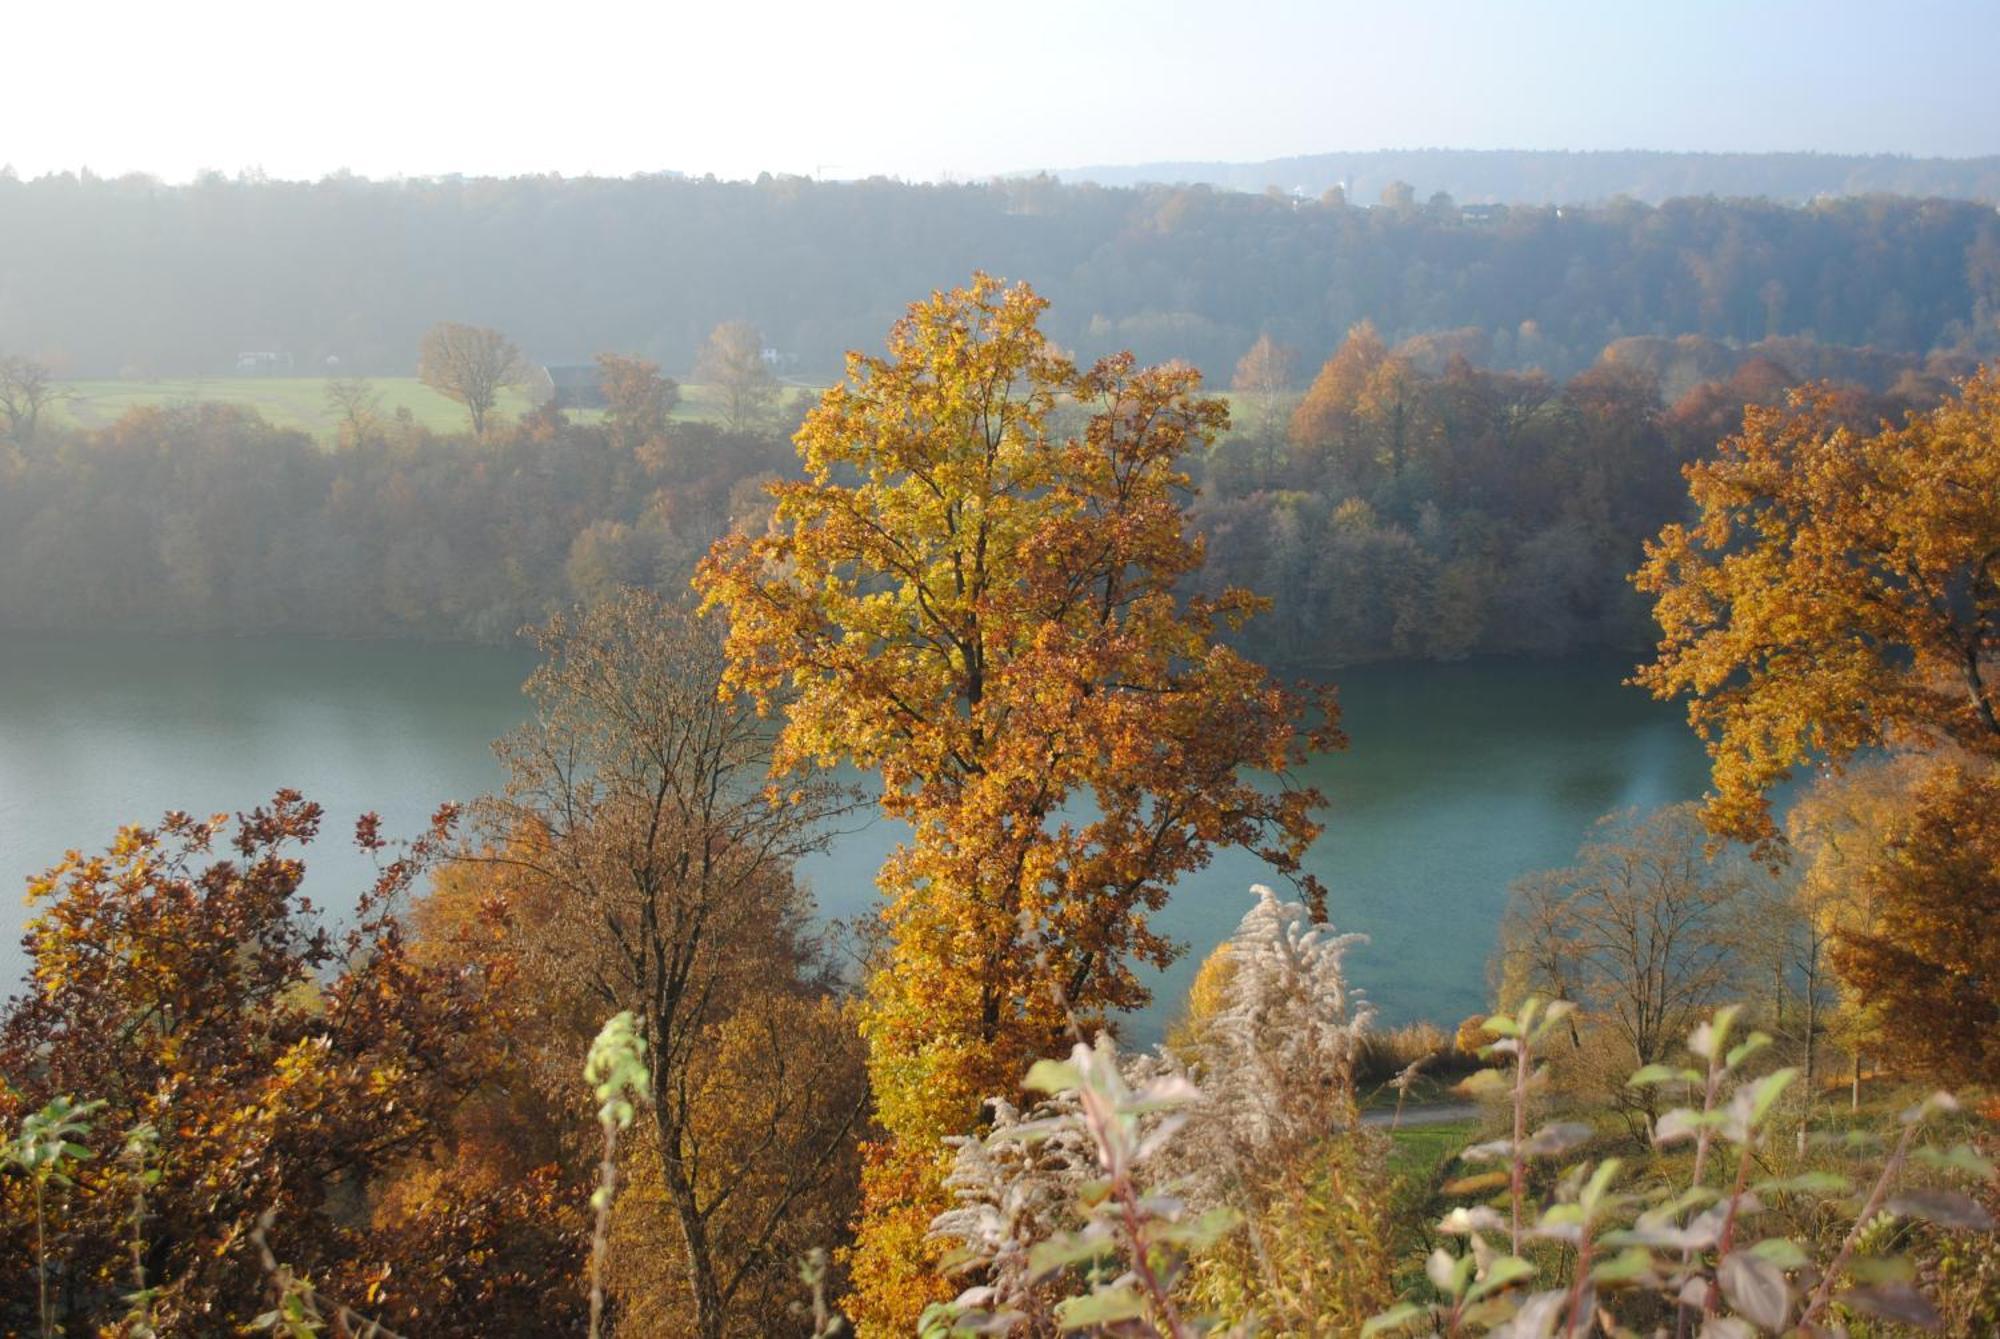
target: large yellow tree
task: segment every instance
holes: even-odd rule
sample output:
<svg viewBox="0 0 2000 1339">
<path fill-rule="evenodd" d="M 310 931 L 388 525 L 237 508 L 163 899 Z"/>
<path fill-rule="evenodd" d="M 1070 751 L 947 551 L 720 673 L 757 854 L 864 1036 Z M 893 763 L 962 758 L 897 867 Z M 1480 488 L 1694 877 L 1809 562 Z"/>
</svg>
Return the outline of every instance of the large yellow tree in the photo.
<svg viewBox="0 0 2000 1339">
<path fill-rule="evenodd" d="M 1869 434 L 1849 426 L 1830 390 L 1808 388 L 1783 408 L 1749 406 L 1741 433 L 1686 471 L 1699 519 L 1667 527 L 1650 545 L 1636 584 L 1656 596 L 1655 614 L 1664 632 L 1657 657 L 1637 678 L 1661 697 L 1687 694 L 1691 721 L 1709 743 L 1715 785 L 1708 816 L 1720 830 L 1764 839 L 1775 835 L 1767 792 L 1801 762 L 1815 756 L 1835 763 L 1873 746 L 1956 744 L 1978 758 L 2000 759 L 2000 373 L 1988 368 L 1935 410 Z"/>
<path fill-rule="evenodd" d="M 828 392 L 796 436 L 808 477 L 774 487 L 778 507 L 768 534 L 724 541 L 703 564 L 696 585 L 730 616 L 730 684 L 785 712 L 775 765 L 781 773 L 845 760 L 880 774 L 883 810 L 912 829 L 882 872 L 884 942 L 869 977 L 864 1024 L 883 1140 L 871 1149 L 850 1303 L 865 1333 L 907 1333 L 923 1303 L 944 1294 L 926 1228 L 945 1201 L 946 1136 L 974 1129 L 984 1097 L 1013 1092 L 1030 1058 L 1051 1051 L 1069 1026 L 1146 1000 L 1135 966 L 1167 963 L 1179 950 L 1149 924 L 1177 877 L 1202 866 L 1217 845 L 1249 846 L 1290 874 L 1316 832 L 1317 793 L 1285 784 L 1253 784 L 1245 768 L 1282 776 L 1306 751 L 1339 742 L 1331 700 L 1309 740 L 1296 733 L 1304 703 L 1218 639 L 1262 604 L 1237 590 L 1212 601 L 1182 599 L 1176 585 L 1203 560 L 1187 522 L 1185 453 L 1207 446 L 1227 418 L 1188 367 L 1138 368 L 1126 354 L 1080 369 L 1040 335 L 1041 297 L 982 275 L 967 287 L 917 302 L 891 333 L 887 358 L 850 355 L 846 382 Z M 1324 894 L 1304 878 L 1317 912 Z"/>
</svg>

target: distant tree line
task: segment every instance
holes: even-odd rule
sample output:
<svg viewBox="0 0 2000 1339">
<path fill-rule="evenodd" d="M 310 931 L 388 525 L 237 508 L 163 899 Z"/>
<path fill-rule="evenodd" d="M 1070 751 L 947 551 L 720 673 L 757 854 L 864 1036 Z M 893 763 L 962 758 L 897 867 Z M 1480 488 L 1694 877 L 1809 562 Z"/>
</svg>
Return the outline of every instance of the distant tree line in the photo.
<svg viewBox="0 0 2000 1339">
<path fill-rule="evenodd" d="M 437 436 L 408 421 L 364 411 L 333 448 L 237 406 L 210 404 L 136 409 L 103 431 L 41 435 L 23 449 L 0 445 L 0 543 L 9 569 L 0 579 L 0 623 L 8 626 L 301 632 L 337 636 L 405 636 L 498 642 L 574 599 L 591 600 L 623 584 L 682 590 L 697 556 L 737 517 L 756 524 L 767 505 L 759 484 L 794 458 L 782 434 L 737 433 L 700 423 L 635 422 L 615 409 L 597 424 L 571 424 L 549 411 L 487 429 L 487 438 Z M 643 376 L 634 378 L 642 406 L 650 391 Z"/>
<path fill-rule="evenodd" d="M 1325 349 L 1366 318 L 1390 341 L 1464 325 L 1483 331 L 1495 366 L 1573 374 L 1616 338 L 1696 335 L 1744 344 L 1776 335 L 1907 352 L 1992 348 L 2000 315 L 2000 217 L 1981 203 L 1887 197 L 1833 199 L 1796 207 L 1755 200 L 1677 199 L 1656 207 L 1624 200 L 1599 207 L 1503 206 L 1469 213 L 1442 193 L 1299 200 L 1192 188 L 1067 186 L 1047 177 L 951 186 L 765 178 L 753 183 L 670 178 L 275 182 L 210 176 L 182 187 L 138 177 L 0 179 L 0 348 L 42 360 L 63 377 L 225 374 L 244 350 L 283 350 L 297 370 L 407 375 L 422 332 L 441 316 L 505 330 L 534 363 L 578 363 L 597 348 L 624 348 L 685 374 L 715 325 L 745 319 L 805 378 L 831 377 L 848 347 L 874 348 L 906 296 L 956 282 L 975 265 L 1036 283 L 1054 302 L 1049 335 L 1082 358 L 1130 347 L 1142 360 L 1184 359 L 1210 369 L 1228 366 L 1262 332 L 1302 349 Z"/>
<path fill-rule="evenodd" d="M 645 358 L 599 357 L 605 410 L 575 419 L 548 405 L 517 421 L 488 415 L 474 435 L 439 435 L 382 410 L 363 378 L 330 380 L 339 441 L 327 444 L 222 403 L 143 408 L 100 430 L 24 429 L 0 439 L 0 627 L 203 630 L 506 641 L 523 625 L 625 586 L 684 593 L 699 555 L 725 533 L 757 533 L 771 514 L 766 484 L 799 471 L 788 433 L 798 408 L 779 409 L 768 380 L 747 379 L 720 425 L 670 419 L 678 388 Z M 1273 606 L 1235 637 L 1257 656 L 1304 672 L 1380 658 L 1450 658 L 1481 652 L 1553 654 L 1650 642 L 1645 605 L 1625 580 L 1641 559 L 1639 542 L 1688 506 L 1680 469 L 1740 426 L 1746 405 L 1777 405 L 1800 380 L 1848 376 L 1828 401 L 1862 427 L 1936 402 L 1962 365 L 1775 342 L 1744 352 L 1696 339 L 1621 342 L 1568 381 L 1476 365 L 1479 339 L 1458 331 L 1390 345 L 1366 322 L 1351 332 L 1301 393 L 1295 351 L 1264 335 L 1240 361 L 1231 432 L 1195 459 L 1193 521 L 1207 537 L 1207 563 L 1187 581 L 1208 595 L 1236 585 L 1265 592 Z M 718 367 L 732 355 L 766 378 L 747 334 L 724 327 L 706 355 Z M 439 328 L 489 350 L 512 347 L 497 331 Z"/>
<path fill-rule="evenodd" d="M 1633 150 L 1473 150 L 1428 148 L 1309 154 L 1249 163 L 1167 162 L 1089 167 L 1059 172 L 1061 179 L 1122 187 L 1146 182 L 1201 183 L 1238 191 L 1303 190 L 1315 194 L 1339 185 L 1351 200 L 1370 201 L 1397 183 L 1415 183 L 1424 195 L 1442 189 L 1470 201 L 1541 204 L 1605 202 L 1622 196 L 1652 203 L 1690 196 L 1760 198 L 1799 204 L 1824 196 L 1888 194 L 2000 201 L 2000 156 L 1953 158 L 1801 152 L 1692 152 Z"/>
<path fill-rule="evenodd" d="M 1286 350 L 1260 339 L 1237 367 L 1236 430 L 1211 452 L 1196 516 L 1209 539 L 1208 561 L 1199 579 L 1212 589 L 1243 585 L 1270 596 L 1272 609 L 1249 630 L 1259 655 L 1308 671 L 1374 658 L 1452 658 L 1478 652 L 1556 654 L 1594 647 L 1639 648 L 1654 636 L 1647 610 L 1626 579 L 1641 558 L 1640 539 L 1681 514 L 1687 503 L 1681 470 L 1740 427 L 1746 406 L 1779 405 L 1800 381 L 1887 370 L 1836 351 L 1768 344 L 1744 355 L 1697 340 L 1620 342 L 1569 380 L 1479 367 L 1445 334 L 1390 347 L 1364 322 L 1330 356 L 1301 396 L 1283 385 Z M 1948 361 L 1908 365 L 1880 391 L 1846 379 L 1830 397 L 1851 423 L 1868 427 L 1933 403 L 1949 390 Z"/>
</svg>

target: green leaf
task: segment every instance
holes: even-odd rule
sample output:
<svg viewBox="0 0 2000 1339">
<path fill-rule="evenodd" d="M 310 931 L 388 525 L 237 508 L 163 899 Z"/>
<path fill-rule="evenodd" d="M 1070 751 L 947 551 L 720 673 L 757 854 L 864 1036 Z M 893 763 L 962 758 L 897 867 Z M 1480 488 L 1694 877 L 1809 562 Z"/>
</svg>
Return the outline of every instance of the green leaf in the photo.
<svg viewBox="0 0 2000 1339">
<path fill-rule="evenodd" d="M 1797 1077 L 1799 1072 L 1796 1068 L 1787 1067 L 1773 1072 L 1759 1080 L 1753 1092 L 1750 1114 L 1750 1123 L 1753 1128 L 1760 1124 L 1776 1101 Z"/>
<path fill-rule="evenodd" d="M 1226 1206 L 1217 1206 L 1189 1220 L 1156 1230 L 1154 1236 L 1157 1241 L 1178 1247 L 1190 1255 L 1197 1254 L 1207 1249 L 1238 1226 L 1242 1216 L 1235 1210 Z"/>
<path fill-rule="evenodd" d="M 1506 1076 L 1501 1070 L 1492 1068 L 1480 1068 L 1469 1075 L 1457 1085 L 1455 1091 L 1469 1097 L 1501 1096 L 1509 1091 L 1511 1086 Z"/>
<path fill-rule="evenodd" d="M 1860 1257 L 1850 1260 L 1847 1267 L 1847 1274 L 1863 1284 L 1873 1285 L 1889 1283 L 1910 1282 L 1915 1278 L 1915 1268 L 1912 1261 L 1902 1256 Z"/>
<path fill-rule="evenodd" d="M 1551 1206 L 1544 1211 L 1535 1226 L 1536 1234 L 1574 1242 L 1580 1238 L 1580 1226 L 1587 1216 L 1584 1207 L 1577 1203 L 1558 1203 Z"/>
<path fill-rule="evenodd" d="M 1484 1276 L 1473 1283 L 1467 1294 L 1468 1301 L 1475 1301 L 1484 1296 L 1521 1280 L 1534 1277 L 1537 1272 L 1536 1267 L 1527 1260 L 1512 1255 L 1497 1257 L 1488 1267 Z"/>
<path fill-rule="evenodd" d="M 1642 1247 L 1633 1246 L 1620 1251 L 1615 1257 L 1599 1261 L 1592 1269 L 1592 1280 L 1602 1284 L 1618 1284 L 1640 1282 L 1649 1279 L 1653 1272 L 1654 1261 L 1651 1252 Z"/>
<path fill-rule="evenodd" d="M 1792 1241 L 1782 1238 L 1770 1238 L 1758 1242 L 1749 1248 L 1751 1254 L 1766 1261 L 1782 1270 L 1797 1270 L 1805 1267 L 1810 1261 L 1804 1250 Z"/>
<path fill-rule="evenodd" d="M 1586 1209 L 1593 1208 L 1602 1199 L 1609 1187 L 1622 1170 L 1622 1159 L 1609 1158 L 1599 1165 L 1578 1197 Z"/>
<path fill-rule="evenodd" d="M 1082 1072 L 1072 1063 L 1047 1059 L 1036 1061 L 1023 1080 L 1023 1086 L 1028 1089 L 1052 1094 L 1080 1088 L 1082 1084 Z"/>
<path fill-rule="evenodd" d="M 1634 1072 L 1627 1081 L 1628 1087 L 1640 1087 L 1678 1081 L 1691 1083 L 1699 1081 L 1701 1076 L 1693 1070 L 1660 1063 L 1646 1065 Z"/>
<path fill-rule="evenodd" d="M 1734 1070 L 1745 1060 L 1771 1044 L 1772 1039 L 1766 1032 L 1754 1031 L 1729 1051 L 1725 1058 L 1725 1068 Z"/>
<path fill-rule="evenodd" d="M 1689 1050 L 1705 1059 L 1714 1059 L 1720 1047 L 1726 1044 L 1727 1037 L 1740 1010 L 1739 1006 L 1731 1005 L 1718 1009 L 1712 1019 L 1697 1026 L 1689 1041 Z"/>
<path fill-rule="evenodd" d="M 1847 1179 L 1829 1171 L 1813 1170 L 1789 1177 L 1758 1182 L 1754 1187 L 1760 1194 L 1781 1193 L 1800 1193 L 1830 1195 L 1849 1193 L 1852 1188 Z"/>
<path fill-rule="evenodd" d="M 1475 1257 L 1469 1253 L 1462 1256 L 1455 1256 L 1441 1247 L 1433 1250 L 1426 1260 L 1425 1266 L 1427 1278 L 1440 1293 L 1456 1298 L 1464 1292 L 1467 1281 L 1476 1265 Z"/>
<path fill-rule="evenodd" d="M 1576 1006 L 1572 1001 L 1556 1000 L 1548 1003 L 1535 1023 L 1533 1034 L 1536 1040 L 1545 1035 L 1556 1025 L 1575 1011 Z M 1522 1021 L 1524 1028 L 1529 1020 L 1524 1013 Z"/>
<path fill-rule="evenodd" d="M 1048 1240 L 1035 1243 L 1028 1253 L 1028 1270 L 1031 1277 L 1039 1279 L 1073 1265 L 1100 1258 L 1112 1251 L 1114 1244 L 1108 1236 L 1088 1236 L 1081 1234 L 1062 1234 Z"/>
<path fill-rule="evenodd" d="M 1142 1319 L 1145 1314 L 1145 1301 L 1139 1292 L 1128 1284 L 1096 1291 L 1081 1297 L 1066 1300 L 1057 1307 L 1057 1316 L 1060 1326 L 1067 1331 L 1095 1325 L 1107 1325 L 1123 1321 Z"/>
<path fill-rule="evenodd" d="M 1360 1332 L 1360 1339 L 1371 1339 L 1374 1335 L 1402 1328 L 1417 1320 L 1428 1318 L 1430 1313 L 1429 1308 L 1408 1301 L 1399 1303 L 1387 1310 L 1372 1317 L 1364 1323 Z"/>
</svg>

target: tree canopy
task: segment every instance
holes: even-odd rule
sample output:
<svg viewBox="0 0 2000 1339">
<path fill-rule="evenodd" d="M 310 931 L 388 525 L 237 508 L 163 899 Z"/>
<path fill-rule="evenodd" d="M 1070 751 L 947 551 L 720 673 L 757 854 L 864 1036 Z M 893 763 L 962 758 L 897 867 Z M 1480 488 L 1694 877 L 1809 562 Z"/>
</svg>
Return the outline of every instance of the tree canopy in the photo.
<svg viewBox="0 0 2000 1339">
<path fill-rule="evenodd" d="M 844 758 L 881 775 L 883 808 L 914 830 L 881 873 L 889 944 L 870 975 L 865 1023 L 880 1120 L 895 1142 L 870 1165 L 866 1227 L 855 1270 L 862 1317 L 880 1333 L 909 1323 L 935 1290 L 924 1229 L 941 1204 L 941 1137 L 969 1130 L 986 1095 L 1012 1090 L 1024 1063 L 1066 1032 L 1072 1012 L 1086 1018 L 1144 1002 L 1133 964 L 1170 962 L 1179 948 L 1150 925 L 1176 878 L 1205 864 L 1216 845 L 1248 845 L 1289 873 L 1316 832 L 1313 791 L 1255 784 L 1244 768 L 1282 774 L 1308 748 L 1337 742 L 1331 698 L 1307 742 L 1295 735 L 1304 704 L 1217 638 L 1263 606 L 1241 590 L 1190 600 L 1176 590 L 1204 553 L 1187 529 L 1185 456 L 1223 428 L 1227 413 L 1186 367 L 1141 368 L 1125 354 L 1079 369 L 1040 334 L 1041 297 L 986 277 L 913 305 L 881 358 L 853 355 L 846 381 L 828 392 L 797 437 L 808 477 L 773 486 L 778 509 L 768 534 L 725 539 L 702 565 L 696 583 L 730 618 L 730 681 L 785 717 L 775 762 L 780 773 Z"/>
<path fill-rule="evenodd" d="M 1883 745 L 1952 743 L 1985 757 L 2000 757 L 2000 427 L 2000 373 L 1989 369 L 1967 380 L 1948 401 L 1895 427 L 1858 431 L 1825 388 L 1800 390 L 1784 408 L 1748 407 L 1742 431 L 1686 471 L 1699 519 L 1667 526 L 1650 545 L 1636 584 L 1653 596 L 1662 634 L 1658 658 L 1637 676 L 1660 697 L 1688 695 L 1690 720 L 1708 741 L 1715 764 L 1711 819 L 1726 830 L 1763 837 L 1775 835 L 1767 794 L 1795 765 L 1815 756 L 1837 763 L 1861 749 Z"/>
</svg>

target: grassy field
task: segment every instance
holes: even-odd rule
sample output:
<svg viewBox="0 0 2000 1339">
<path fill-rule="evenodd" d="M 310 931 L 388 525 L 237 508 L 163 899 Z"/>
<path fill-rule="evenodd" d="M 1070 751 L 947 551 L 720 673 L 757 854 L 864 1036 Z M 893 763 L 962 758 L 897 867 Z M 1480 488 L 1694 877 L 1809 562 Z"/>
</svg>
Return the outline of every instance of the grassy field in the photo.
<svg viewBox="0 0 2000 1339">
<path fill-rule="evenodd" d="M 1392 1179 L 1416 1187 L 1412 1194 L 1428 1196 L 1435 1180 L 1463 1149 L 1475 1142 L 1479 1126 L 1477 1118 L 1400 1128 L 1389 1135 L 1391 1146 L 1389 1170 Z"/>
<path fill-rule="evenodd" d="M 334 433 L 338 416 L 325 399 L 326 378 L 253 376 L 150 380 L 82 380 L 63 383 L 70 396 L 51 413 L 55 421 L 86 428 L 105 427 L 134 407 L 218 402 L 241 404 L 255 409 L 270 422 L 327 437 Z M 418 423 L 437 432 L 462 432 L 468 425 L 464 408 L 411 377 L 369 378 L 386 415 L 406 408 Z M 717 421 L 721 417 L 715 393 L 708 386 L 683 386 L 676 419 Z M 525 392 L 507 391 L 500 398 L 498 413 L 515 417 L 534 407 Z M 593 411 L 576 411 L 572 418 L 589 419 Z"/>
<path fill-rule="evenodd" d="M 249 406 L 275 425 L 300 429 L 319 437 L 335 436 L 338 416 L 324 398 L 328 378 L 246 376 L 131 380 L 75 380 L 62 383 L 70 398 L 49 411 L 50 422 L 91 429 L 107 426 L 134 407 L 218 402 Z M 462 432 L 469 426 L 464 408 L 411 377 L 368 377 L 386 416 L 406 408 L 418 424 L 438 433 Z M 716 389 L 698 384 L 683 384 L 675 420 L 720 422 L 723 416 Z M 501 417 L 516 417 L 534 407 L 525 391 L 503 391 L 497 411 Z M 1253 413 L 1234 403 L 1244 397 L 1225 394 L 1240 425 L 1249 424 Z M 817 395 L 822 388 L 787 384 L 784 391 L 787 402 L 800 394 Z M 595 411 L 570 411 L 573 420 L 590 421 Z"/>
</svg>

